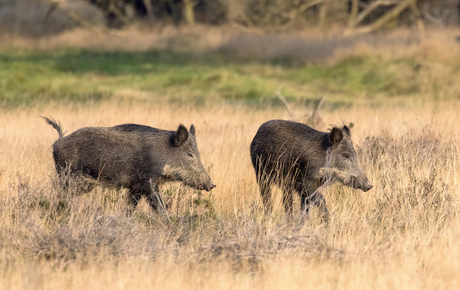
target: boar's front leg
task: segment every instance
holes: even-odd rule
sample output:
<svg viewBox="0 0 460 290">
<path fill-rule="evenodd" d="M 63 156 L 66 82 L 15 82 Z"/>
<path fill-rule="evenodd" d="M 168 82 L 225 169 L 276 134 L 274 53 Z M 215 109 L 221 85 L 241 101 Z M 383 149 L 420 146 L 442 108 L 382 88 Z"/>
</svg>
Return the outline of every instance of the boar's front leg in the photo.
<svg viewBox="0 0 460 290">
<path fill-rule="evenodd" d="M 128 197 L 128 201 L 129 205 L 128 210 L 128 216 L 131 216 L 134 211 L 136 208 L 142 196 L 146 196 L 147 197 L 151 195 L 152 191 L 149 181 L 145 180 L 136 180 L 129 188 Z"/>
<path fill-rule="evenodd" d="M 166 210 L 164 203 L 160 195 L 158 185 L 151 184 L 153 185 L 149 186 L 149 190 L 146 194 L 146 197 L 148 202 L 152 208 L 154 210 L 158 213 L 162 213 L 161 212 Z"/>
<path fill-rule="evenodd" d="M 130 188 L 128 194 L 128 204 L 127 216 L 130 217 L 136 208 L 141 198 L 141 192 L 139 189 L 135 188 Z"/>
<path fill-rule="evenodd" d="M 322 194 L 319 192 L 317 187 L 314 187 L 310 185 L 305 185 L 307 186 L 303 186 L 301 193 L 301 211 L 305 213 L 307 218 L 310 206 L 313 205 L 319 207 L 319 208 L 322 213 L 321 217 L 324 222 L 328 221 L 329 216 L 329 212 L 327 208 L 325 200 Z"/>
<path fill-rule="evenodd" d="M 171 223 L 171 219 L 170 219 L 163 201 L 160 195 L 159 188 L 157 184 L 154 184 L 151 180 L 149 183 L 149 190 L 147 194 L 146 195 L 147 200 L 152 208 L 159 214 L 161 218 L 166 224 L 170 224 Z"/>
<path fill-rule="evenodd" d="M 149 204 L 156 213 L 160 214 L 166 221 L 170 221 L 165 207 L 161 197 L 159 191 L 158 185 L 153 184 L 152 182 L 146 181 L 140 181 L 136 186 L 129 189 L 129 203 L 128 216 L 131 216 L 142 196 L 145 196 Z"/>
</svg>

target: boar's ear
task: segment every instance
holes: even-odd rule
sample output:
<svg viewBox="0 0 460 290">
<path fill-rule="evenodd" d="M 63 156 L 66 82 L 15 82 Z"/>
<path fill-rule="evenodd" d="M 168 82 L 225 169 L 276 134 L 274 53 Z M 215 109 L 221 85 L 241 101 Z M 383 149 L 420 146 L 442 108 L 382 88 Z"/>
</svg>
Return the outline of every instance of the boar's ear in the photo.
<svg viewBox="0 0 460 290">
<path fill-rule="evenodd" d="M 337 146 L 342 140 L 343 139 L 343 135 L 342 130 L 336 127 L 334 127 L 331 131 L 329 137 L 329 139 L 333 146 Z"/>
<path fill-rule="evenodd" d="M 180 124 L 175 134 L 174 141 L 174 145 L 176 146 L 180 146 L 185 143 L 185 142 L 188 138 L 188 132 L 185 126 L 181 124 Z"/>
<path fill-rule="evenodd" d="M 195 126 L 192 124 L 189 130 L 190 134 L 193 134 L 191 135 L 195 136 Z"/>
<path fill-rule="evenodd" d="M 351 136 L 351 132 L 349 127 L 345 125 L 344 125 L 342 129 L 342 131 L 348 135 L 349 136 Z"/>
</svg>

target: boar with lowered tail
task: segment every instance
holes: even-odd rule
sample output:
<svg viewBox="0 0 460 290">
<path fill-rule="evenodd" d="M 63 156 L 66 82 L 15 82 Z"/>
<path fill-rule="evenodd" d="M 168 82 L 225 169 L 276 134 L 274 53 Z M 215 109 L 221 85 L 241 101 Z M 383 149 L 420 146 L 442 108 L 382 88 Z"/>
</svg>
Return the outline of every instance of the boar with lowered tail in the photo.
<svg viewBox="0 0 460 290">
<path fill-rule="evenodd" d="M 347 186 L 367 191 L 373 188 L 360 166 L 352 143 L 350 129 L 346 126 L 333 128 L 328 132 L 320 132 L 304 124 L 281 120 L 272 120 L 261 125 L 251 144 L 250 153 L 266 212 L 272 212 L 270 185 L 274 184 L 280 186 L 283 190 L 283 202 L 287 212 L 292 212 L 293 190 L 301 196 L 301 210 L 308 213 L 308 208 L 312 204 L 322 208 L 323 219 L 327 219 L 329 214 L 323 197 L 318 190 L 321 186 L 336 181 Z"/>
<path fill-rule="evenodd" d="M 179 181 L 186 185 L 199 190 L 212 190 L 215 186 L 202 164 L 196 141 L 195 128 L 192 124 L 189 130 L 181 124 L 176 131 L 161 130 L 147 126 L 132 124 L 125 124 L 112 127 L 88 127 L 80 129 L 65 137 L 59 123 L 52 119 L 44 118 L 46 122 L 52 126 L 58 131 L 59 139 L 53 143 L 53 156 L 57 172 L 63 175 L 66 169 L 74 176 L 84 178 L 102 185 L 128 189 L 130 212 L 135 209 L 141 197 L 145 196 L 153 209 L 157 211 L 165 209 L 159 193 L 159 185 L 166 181 Z"/>
</svg>

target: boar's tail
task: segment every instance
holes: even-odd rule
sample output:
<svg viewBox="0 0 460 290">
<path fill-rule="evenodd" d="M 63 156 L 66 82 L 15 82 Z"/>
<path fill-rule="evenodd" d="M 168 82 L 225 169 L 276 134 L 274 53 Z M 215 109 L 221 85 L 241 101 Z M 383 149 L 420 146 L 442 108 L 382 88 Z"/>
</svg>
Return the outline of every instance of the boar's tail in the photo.
<svg viewBox="0 0 460 290">
<path fill-rule="evenodd" d="M 41 116 L 44 120 L 56 130 L 57 130 L 58 134 L 59 134 L 59 138 L 63 137 L 64 135 L 62 131 L 61 125 L 59 121 L 54 120 L 54 118 L 50 117 L 52 119 L 50 119 L 46 117 Z"/>
</svg>

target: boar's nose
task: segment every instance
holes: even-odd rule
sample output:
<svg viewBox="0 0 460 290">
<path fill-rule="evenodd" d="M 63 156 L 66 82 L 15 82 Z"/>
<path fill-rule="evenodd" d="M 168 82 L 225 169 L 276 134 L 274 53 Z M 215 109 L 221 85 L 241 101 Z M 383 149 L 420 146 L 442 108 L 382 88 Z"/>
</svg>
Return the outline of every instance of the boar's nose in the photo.
<svg viewBox="0 0 460 290">
<path fill-rule="evenodd" d="M 211 182 L 212 183 L 208 185 L 203 188 L 204 189 L 209 192 L 210 191 L 217 186 Z"/>
<path fill-rule="evenodd" d="M 363 191 L 366 192 L 373 188 L 373 185 L 369 184 L 368 184 L 364 187 Z"/>
<path fill-rule="evenodd" d="M 210 186 L 208 191 L 211 191 L 214 187 L 215 189 L 216 185 L 212 183 Z"/>
</svg>

